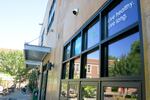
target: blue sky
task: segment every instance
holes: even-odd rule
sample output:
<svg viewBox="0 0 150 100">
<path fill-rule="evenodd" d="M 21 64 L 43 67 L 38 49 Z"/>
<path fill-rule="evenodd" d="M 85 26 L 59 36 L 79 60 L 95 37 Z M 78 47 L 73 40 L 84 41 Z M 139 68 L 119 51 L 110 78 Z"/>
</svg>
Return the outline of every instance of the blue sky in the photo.
<svg viewBox="0 0 150 100">
<path fill-rule="evenodd" d="M 24 42 L 28 42 L 34 39 L 39 36 L 41 27 L 41 26 L 38 24 L 43 22 L 44 15 L 45 13 L 46 7 L 48 0 L 0 0 L 0 48 L 20 49 L 23 49 L 24 43 Z"/>
</svg>

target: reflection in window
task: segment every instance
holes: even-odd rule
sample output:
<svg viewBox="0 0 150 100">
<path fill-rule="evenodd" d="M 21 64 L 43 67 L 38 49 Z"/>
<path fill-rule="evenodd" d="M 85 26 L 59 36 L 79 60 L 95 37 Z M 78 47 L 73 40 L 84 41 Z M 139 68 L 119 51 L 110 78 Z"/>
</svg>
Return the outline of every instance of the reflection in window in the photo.
<svg viewBox="0 0 150 100">
<path fill-rule="evenodd" d="M 67 83 L 63 82 L 62 82 L 61 87 L 60 99 L 62 100 L 66 100 L 67 96 Z"/>
<path fill-rule="evenodd" d="M 55 11 L 56 5 L 56 0 L 53 0 L 53 2 L 49 13 L 48 22 L 48 29 L 47 30 L 49 31 L 54 20 Z"/>
<path fill-rule="evenodd" d="M 78 58 L 74 60 L 74 68 L 73 79 L 79 79 L 80 77 L 80 58 Z"/>
<path fill-rule="evenodd" d="M 82 98 L 81 100 L 97 100 L 97 87 L 93 85 L 86 85 L 82 86 L 81 97 L 82 95 L 81 99 Z"/>
<path fill-rule="evenodd" d="M 75 84 L 70 84 L 69 89 L 69 100 L 78 100 L 78 99 L 79 87 L 78 89 L 79 86 Z"/>
<path fill-rule="evenodd" d="M 70 66 L 69 61 L 68 64 L 67 62 L 63 68 L 63 73 L 64 73 L 62 77 L 65 79 L 69 79 L 69 68 Z"/>
<path fill-rule="evenodd" d="M 76 55 L 80 54 L 81 50 L 81 36 L 77 37 L 74 43 L 75 46 L 74 51 L 74 55 Z"/>
<path fill-rule="evenodd" d="M 104 87 L 104 100 L 138 100 L 138 89 L 137 88 L 133 88 L 121 87 Z"/>
<path fill-rule="evenodd" d="M 87 65 L 87 72 L 90 73 L 91 73 L 91 66 L 89 65 Z"/>
<path fill-rule="evenodd" d="M 109 76 L 135 76 L 140 74 L 141 59 L 140 58 L 140 48 L 139 33 L 136 33 L 134 34 L 116 42 L 109 45 L 108 48 L 108 52 L 109 58 L 108 62 L 109 72 L 108 71 Z"/>
<path fill-rule="evenodd" d="M 99 34 L 100 31 L 99 26 L 100 28 L 99 24 L 99 21 L 97 22 L 92 26 L 88 29 L 87 34 L 87 48 L 91 48 L 90 47 L 95 45 L 95 44 L 99 43 L 100 32 Z"/>
<path fill-rule="evenodd" d="M 99 67 L 97 69 L 97 66 L 99 66 L 99 55 L 99 50 L 98 50 L 96 51 L 95 51 L 87 55 L 87 59 L 86 70 L 86 78 L 99 78 L 99 71 L 96 70 L 99 70 Z"/>
<path fill-rule="evenodd" d="M 70 58 L 70 51 L 71 47 L 69 43 L 65 48 L 65 60 L 69 58 Z"/>
</svg>

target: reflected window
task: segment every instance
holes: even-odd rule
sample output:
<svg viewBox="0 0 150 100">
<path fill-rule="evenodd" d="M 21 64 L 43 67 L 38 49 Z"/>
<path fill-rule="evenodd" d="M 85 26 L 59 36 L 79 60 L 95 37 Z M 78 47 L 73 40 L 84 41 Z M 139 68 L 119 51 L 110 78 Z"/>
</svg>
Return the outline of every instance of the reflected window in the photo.
<svg viewBox="0 0 150 100">
<path fill-rule="evenodd" d="M 77 55 L 81 53 L 81 36 L 78 36 L 74 42 L 74 48 L 73 51 L 74 49 L 73 55 Z"/>
<path fill-rule="evenodd" d="M 81 89 L 82 89 L 81 92 L 81 97 L 82 99 L 80 100 L 97 100 L 97 86 L 93 85 L 83 85 Z"/>
<path fill-rule="evenodd" d="M 109 68 L 108 72 L 109 76 L 136 76 L 140 74 L 141 59 L 140 58 L 140 43 L 139 34 L 138 32 L 134 34 L 127 37 L 116 42 L 109 45 L 108 48 L 108 56 L 109 54 L 108 60 L 109 58 L 108 63 L 108 70 Z"/>
<path fill-rule="evenodd" d="M 96 67 L 99 66 L 99 50 L 98 50 L 96 51 L 95 51 L 91 53 L 87 54 L 86 68 L 85 66 L 86 70 L 86 78 L 99 78 L 99 71 L 96 70 L 100 70 Z"/>
<path fill-rule="evenodd" d="M 100 34 L 100 30 L 99 26 L 100 28 L 99 23 L 100 25 L 99 21 L 97 22 L 92 25 L 91 26 L 87 31 L 87 48 L 89 48 L 93 46 L 98 43 L 99 43 Z"/>
<path fill-rule="evenodd" d="M 104 87 L 104 100 L 139 100 L 138 97 L 138 90 L 139 89 L 135 88 L 130 87 L 132 88 L 124 87 Z"/>
<path fill-rule="evenodd" d="M 73 73 L 73 79 L 79 79 L 80 77 L 80 58 L 78 58 L 74 60 L 74 64 Z"/>
<path fill-rule="evenodd" d="M 65 48 L 65 54 L 64 58 L 65 60 L 69 58 L 70 58 L 70 53 L 71 47 L 69 43 Z"/>
<path fill-rule="evenodd" d="M 69 87 L 69 100 L 78 100 L 79 90 L 79 86 L 76 84 L 70 84 Z"/>
<path fill-rule="evenodd" d="M 63 70 L 62 78 L 65 79 L 69 79 L 69 73 L 70 63 L 68 61 L 65 65 L 64 63 Z"/>
<path fill-rule="evenodd" d="M 91 73 L 91 66 L 89 65 L 87 65 L 87 72 L 90 73 Z"/>
<path fill-rule="evenodd" d="M 63 100 L 67 100 L 67 88 L 68 86 L 66 82 L 62 82 L 61 87 L 60 99 Z"/>
</svg>

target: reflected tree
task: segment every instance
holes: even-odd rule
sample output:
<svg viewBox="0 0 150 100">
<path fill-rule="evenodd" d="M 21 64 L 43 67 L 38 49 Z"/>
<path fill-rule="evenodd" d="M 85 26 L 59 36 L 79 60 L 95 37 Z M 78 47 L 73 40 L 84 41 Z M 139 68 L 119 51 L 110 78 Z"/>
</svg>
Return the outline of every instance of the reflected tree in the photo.
<svg viewBox="0 0 150 100">
<path fill-rule="evenodd" d="M 141 59 L 140 54 L 140 41 L 136 41 L 132 44 L 131 48 L 130 53 L 127 54 L 129 55 L 123 55 L 118 59 L 117 59 L 114 57 L 110 57 L 108 58 L 113 58 L 114 62 L 114 64 L 111 64 L 109 67 L 109 76 L 136 76 L 140 74 Z"/>
</svg>

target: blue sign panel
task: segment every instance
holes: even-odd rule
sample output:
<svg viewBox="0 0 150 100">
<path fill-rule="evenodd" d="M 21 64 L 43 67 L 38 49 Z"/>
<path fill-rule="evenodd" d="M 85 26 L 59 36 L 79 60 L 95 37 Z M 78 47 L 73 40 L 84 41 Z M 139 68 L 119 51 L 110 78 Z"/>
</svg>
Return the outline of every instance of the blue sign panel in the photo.
<svg viewBox="0 0 150 100">
<path fill-rule="evenodd" d="M 135 0 L 121 0 L 123 1 L 119 4 L 113 9 L 108 13 L 108 22 L 107 20 L 108 25 L 107 30 L 108 28 L 108 36 L 110 36 L 122 30 L 122 29 L 126 28 L 134 23 L 138 21 L 138 14 L 137 5 L 137 1 Z"/>
</svg>

